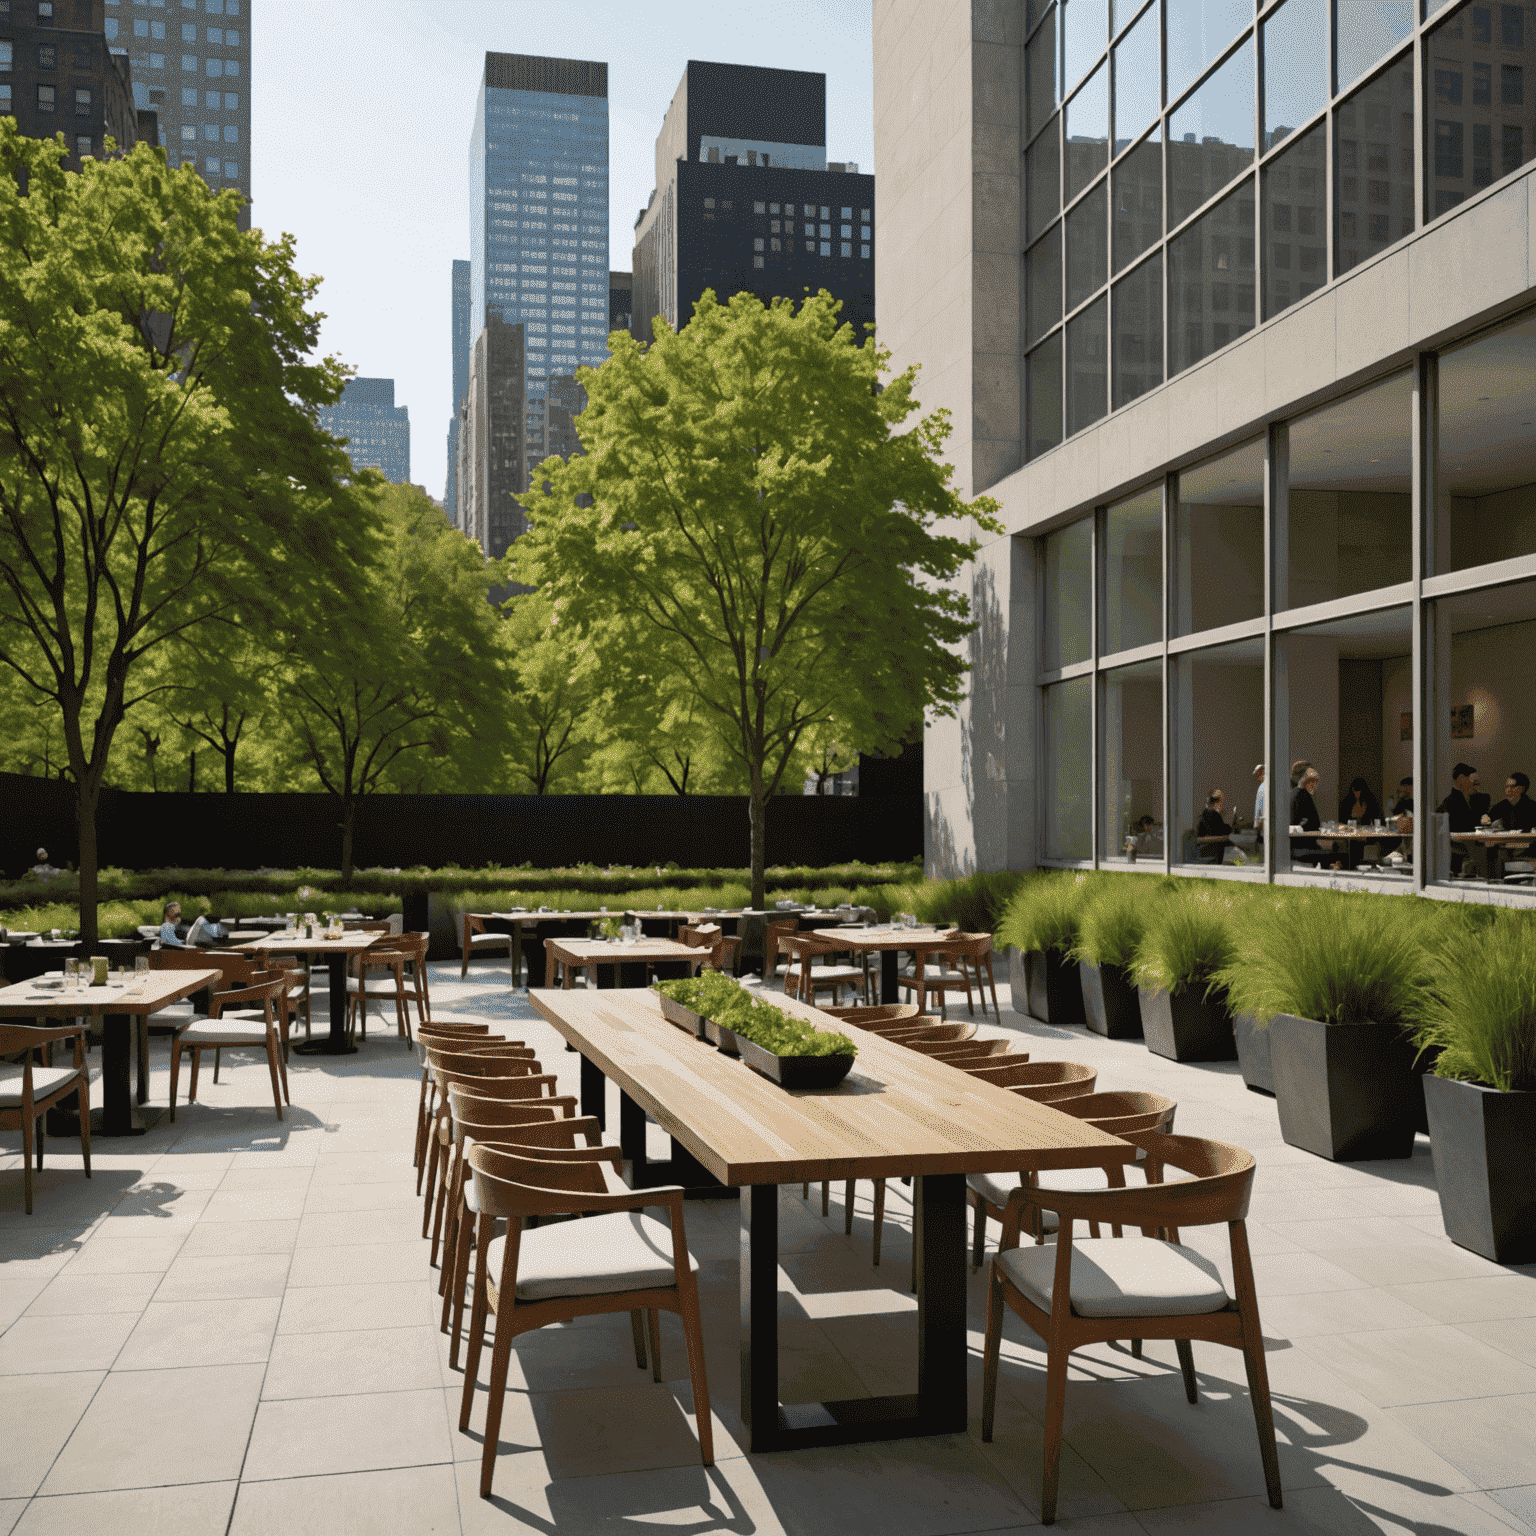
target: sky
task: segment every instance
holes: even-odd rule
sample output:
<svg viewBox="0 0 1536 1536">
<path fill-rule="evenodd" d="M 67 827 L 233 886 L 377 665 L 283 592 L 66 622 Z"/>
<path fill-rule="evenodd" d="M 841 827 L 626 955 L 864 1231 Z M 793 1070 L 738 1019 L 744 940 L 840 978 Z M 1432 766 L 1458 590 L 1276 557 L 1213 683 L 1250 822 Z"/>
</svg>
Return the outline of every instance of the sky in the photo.
<svg viewBox="0 0 1536 1536">
<path fill-rule="evenodd" d="M 412 479 L 442 498 L 451 401 L 450 262 L 468 257 L 468 145 L 485 52 L 492 51 L 607 61 L 610 117 L 610 267 L 630 270 L 634 222 L 655 184 L 653 142 L 689 58 L 823 72 L 827 77 L 827 157 L 873 172 L 871 0 L 627 0 L 323 0 L 248 0 L 252 44 L 252 222 L 269 236 L 293 234 L 299 271 L 324 277 L 316 305 L 326 315 L 320 345 L 368 377 L 394 377 L 397 403 L 410 407 Z"/>
</svg>

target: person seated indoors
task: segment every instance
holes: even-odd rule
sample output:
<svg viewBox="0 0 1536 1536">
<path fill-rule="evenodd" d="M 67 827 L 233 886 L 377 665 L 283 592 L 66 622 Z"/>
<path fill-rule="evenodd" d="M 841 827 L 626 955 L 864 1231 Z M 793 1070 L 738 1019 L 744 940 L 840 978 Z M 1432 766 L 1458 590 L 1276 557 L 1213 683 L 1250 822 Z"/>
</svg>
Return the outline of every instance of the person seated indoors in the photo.
<svg viewBox="0 0 1536 1536">
<path fill-rule="evenodd" d="M 1387 819 L 1393 823 L 1397 832 L 1405 835 L 1413 833 L 1414 820 L 1413 778 L 1405 775 L 1399 782 Z M 1383 859 L 1401 849 L 1406 857 L 1410 853 L 1410 848 L 1404 837 L 1385 839 L 1380 846 Z"/>
<path fill-rule="evenodd" d="M 181 908 L 179 903 L 173 901 L 166 904 L 163 909 L 163 919 L 159 934 L 158 942 L 162 948 L 183 948 L 188 947 L 178 933 L 181 916 Z"/>
<path fill-rule="evenodd" d="M 1303 833 L 1313 833 L 1320 829 L 1321 823 L 1314 794 L 1320 785 L 1320 776 L 1310 764 L 1297 764 L 1300 774 L 1290 806 L 1290 826 L 1301 828 Z M 1299 863 L 1316 864 L 1321 862 L 1324 845 L 1316 838 L 1304 835 L 1291 837 L 1292 860 Z"/>
<path fill-rule="evenodd" d="M 1507 831 L 1536 831 L 1536 803 L 1529 794 L 1529 777 L 1523 772 L 1516 771 L 1510 773 L 1505 782 L 1505 799 L 1491 808 L 1483 820 L 1490 825 L 1496 824 Z M 1535 844 L 1506 844 L 1505 857 L 1523 861 L 1531 858 Z"/>
<path fill-rule="evenodd" d="M 1198 859 L 1202 862 L 1221 863 L 1232 827 L 1223 819 L 1224 795 L 1222 789 L 1216 788 L 1210 791 L 1196 829 L 1198 838 L 1219 838 L 1223 841 L 1201 842 L 1198 846 Z"/>
<path fill-rule="evenodd" d="M 1459 761 L 1452 769 L 1453 789 L 1435 809 L 1447 815 L 1449 832 L 1453 835 L 1471 833 L 1486 821 L 1490 806 L 1490 797 L 1480 792 L 1477 768 Z M 1481 874 L 1485 867 L 1482 856 L 1483 850 L 1473 846 L 1451 844 L 1451 875 L 1458 875 L 1466 864 L 1474 874 Z"/>
<path fill-rule="evenodd" d="M 1150 814 L 1144 814 L 1133 825 L 1132 832 L 1138 856 L 1149 856 L 1162 857 L 1164 851 L 1162 829 Z"/>
<path fill-rule="evenodd" d="M 1341 800 L 1339 810 L 1339 822 L 1343 825 L 1366 827 L 1382 818 L 1382 807 L 1364 777 L 1357 777 L 1351 781 L 1349 789 Z M 1364 856 L 1364 842 L 1352 839 L 1346 842 L 1343 849 L 1345 868 L 1352 869 L 1358 867 Z"/>
</svg>

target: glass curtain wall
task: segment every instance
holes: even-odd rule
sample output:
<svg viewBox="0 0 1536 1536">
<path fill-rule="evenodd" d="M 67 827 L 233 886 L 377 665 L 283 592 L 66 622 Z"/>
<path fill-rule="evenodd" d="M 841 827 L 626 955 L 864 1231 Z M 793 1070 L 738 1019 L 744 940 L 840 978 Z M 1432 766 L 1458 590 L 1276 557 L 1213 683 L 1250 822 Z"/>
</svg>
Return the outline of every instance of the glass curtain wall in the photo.
<svg viewBox="0 0 1536 1536">
<path fill-rule="evenodd" d="M 1146 5 L 1067 0 L 1027 7 L 1024 57 L 1026 340 L 1026 455 L 1033 458 L 1272 318 L 1530 162 L 1536 154 L 1536 0 L 1501 3 L 1393 0 L 1283 0 L 1256 13 L 1251 0 L 1153 0 Z M 1415 55 L 1425 62 L 1422 90 L 1415 93 Z"/>
</svg>

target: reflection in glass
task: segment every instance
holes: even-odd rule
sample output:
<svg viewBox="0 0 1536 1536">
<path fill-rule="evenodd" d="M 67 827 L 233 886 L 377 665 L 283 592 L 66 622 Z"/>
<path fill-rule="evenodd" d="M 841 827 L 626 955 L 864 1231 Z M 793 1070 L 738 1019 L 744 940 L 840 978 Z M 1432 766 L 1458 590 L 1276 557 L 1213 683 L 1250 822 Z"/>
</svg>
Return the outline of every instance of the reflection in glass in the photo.
<svg viewBox="0 0 1536 1536">
<path fill-rule="evenodd" d="M 1250 178 L 1169 244 L 1169 312 L 1170 374 L 1176 374 L 1253 328 L 1255 301 L 1253 185 Z"/>
<path fill-rule="evenodd" d="M 1050 0 L 1028 0 L 1026 20 L 1026 32 L 1031 32 L 1050 8 Z"/>
<path fill-rule="evenodd" d="M 1107 413 L 1107 298 L 1100 298 L 1067 324 L 1068 434 L 1080 431 Z"/>
<path fill-rule="evenodd" d="M 1173 777 L 1170 814 L 1173 862 L 1186 865 L 1241 864 L 1254 877 L 1262 876 L 1263 864 L 1252 830 L 1256 786 L 1252 769 L 1264 756 L 1264 672 L 1262 639 L 1256 638 L 1174 657 L 1170 665 L 1170 725 Z M 1221 792 L 1220 820 L 1231 829 L 1231 842 L 1201 843 L 1199 829 L 1209 796 Z M 1246 827 L 1240 831 L 1235 817 L 1240 816 Z"/>
<path fill-rule="evenodd" d="M 1329 96 L 1326 60 L 1326 0 L 1286 0 L 1261 24 L 1264 55 L 1264 146 L 1273 148 L 1324 107 Z"/>
<path fill-rule="evenodd" d="M 1439 365 L 1439 416 L 1435 571 L 1449 571 L 1536 552 L 1536 316 L 1531 315 L 1442 354 Z"/>
<path fill-rule="evenodd" d="M 1053 670 L 1090 659 L 1090 631 L 1091 557 L 1094 520 L 1089 516 L 1047 536 L 1044 542 L 1044 645 L 1046 670 Z"/>
<path fill-rule="evenodd" d="M 1113 173 L 1114 220 L 1113 233 L 1113 269 L 1117 272 L 1151 246 L 1160 236 L 1162 229 L 1162 148 L 1159 132 L 1154 133 L 1121 159 Z"/>
<path fill-rule="evenodd" d="M 1027 422 L 1027 457 L 1032 458 L 1057 445 L 1062 438 L 1061 363 L 1061 335 L 1059 331 L 1028 355 L 1026 362 Z"/>
<path fill-rule="evenodd" d="M 1056 62 L 1056 31 L 1053 9 L 1049 19 L 1036 31 L 1026 48 L 1028 136 L 1032 136 L 1044 126 L 1060 102 L 1059 77 Z"/>
<path fill-rule="evenodd" d="M 1065 0 L 1063 15 L 1063 39 L 1064 81 L 1068 89 L 1090 68 L 1106 47 L 1108 30 L 1108 0 Z"/>
<path fill-rule="evenodd" d="M 1179 473 L 1173 522 L 1174 552 L 1170 616 L 1171 634 L 1181 636 L 1260 617 L 1264 610 L 1264 442 L 1259 439 Z"/>
<path fill-rule="evenodd" d="M 1101 765 L 1103 792 L 1101 819 L 1101 858 L 1113 861 L 1127 861 L 1127 838 L 1135 839 L 1137 860 L 1162 860 L 1163 803 L 1162 663 L 1154 661 L 1108 671 L 1103 674 L 1104 731 Z"/>
<path fill-rule="evenodd" d="M 1326 126 L 1320 122 L 1264 167 L 1262 173 L 1264 264 L 1264 316 L 1268 319 L 1323 286 L 1327 279 L 1326 234 Z"/>
<path fill-rule="evenodd" d="M 1062 317 L 1061 228 L 1059 224 L 1026 253 L 1026 340 L 1033 343 Z"/>
<path fill-rule="evenodd" d="M 1162 633 L 1162 488 L 1158 483 L 1108 507 L 1105 516 L 1103 589 L 1100 630 L 1102 654 L 1111 654 L 1160 641 Z"/>
<path fill-rule="evenodd" d="M 1335 113 L 1336 276 L 1414 232 L 1414 123 L 1412 56 L 1409 52 L 1343 103 Z"/>
<path fill-rule="evenodd" d="M 1113 404 L 1116 409 L 1161 383 L 1163 375 L 1162 256 L 1155 254 L 1116 285 L 1113 292 Z"/>
<path fill-rule="evenodd" d="M 1167 65 L 1169 98 L 1173 99 L 1234 41 L 1252 19 L 1254 7 L 1248 0 L 1165 0 L 1167 16 Z"/>
<path fill-rule="evenodd" d="M 1345 89 L 1364 72 L 1391 52 L 1413 29 L 1413 0 L 1334 0 L 1336 24 L 1336 80 L 1338 89 Z"/>
<path fill-rule="evenodd" d="M 1102 182 L 1069 213 L 1066 221 L 1067 243 L 1066 273 L 1067 283 L 1067 308 L 1069 312 L 1102 287 L 1107 278 L 1107 180 Z"/>
<path fill-rule="evenodd" d="M 1405 372 L 1289 424 L 1288 581 L 1277 581 L 1276 606 L 1281 609 L 1302 607 L 1407 581 L 1411 575 L 1411 377 Z"/>
<path fill-rule="evenodd" d="M 1458 8 L 1431 32 L 1427 41 L 1426 110 L 1430 117 L 1429 162 L 1426 168 L 1426 219 L 1439 216 L 1485 186 L 1519 169 L 1536 155 L 1536 2 L 1520 0 L 1499 5 L 1467 4 Z"/>
<path fill-rule="evenodd" d="M 1059 119 L 1053 119 L 1046 130 L 1031 144 L 1026 155 L 1027 215 L 1029 237 L 1038 236 L 1059 213 L 1061 205 Z"/>
<path fill-rule="evenodd" d="M 1101 66 L 1066 107 L 1066 197 L 1069 202 L 1101 172 L 1109 160 L 1109 106 L 1108 67 Z"/>
<path fill-rule="evenodd" d="M 1044 689 L 1045 745 L 1045 857 L 1053 859 L 1088 860 L 1092 852 L 1091 795 L 1092 681 L 1085 676 Z"/>
<path fill-rule="evenodd" d="M 1158 7 L 1149 8 L 1114 49 L 1114 128 L 1115 152 L 1119 153 L 1156 118 L 1160 107 L 1161 74 Z"/>
<path fill-rule="evenodd" d="M 1169 228 L 1175 227 L 1251 163 L 1254 157 L 1253 107 L 1254 85 L 1252 49 L 1245 45 L 1170 116 L 1168 134 Z"/>
</svg>

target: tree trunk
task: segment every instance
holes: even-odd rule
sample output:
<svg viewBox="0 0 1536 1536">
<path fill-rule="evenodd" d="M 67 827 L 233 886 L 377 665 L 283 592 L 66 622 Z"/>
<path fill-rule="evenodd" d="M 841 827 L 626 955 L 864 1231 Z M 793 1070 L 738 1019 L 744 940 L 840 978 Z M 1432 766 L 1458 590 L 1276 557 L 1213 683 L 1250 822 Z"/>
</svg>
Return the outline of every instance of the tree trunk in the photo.
<svg viewBox="0 0 1536 1536">
<path fill-rule="evenodd" d="M 228 795 L 235 793 L 235 760 L 236 744 L 230 743 L 223 750 L 225 791 Z"/>
<path fill-rule="evenodd" d="M 753 909 L 765 910 L 766 795 L 760 768 L 754 767 L 751 776 L 750 806 L 751 836 L 751 902 Z"/>
<path fill-rule="evenodd" d="M 197 754 L 195 749 L 189 753 L 189 779 L 188 788 L 190 792 L 196 792 Z"/>
<path fill-rule="evenodd" d="M 355 822 L 356 798 L 349 785 L 342 798 L 342 832 L 341 877 L 344 884 L 351 881 L 353 874 L 353 853 Z"/>
<path fill-rule="evenodd" d="M 81 953 L 93 954 L 98 941 L 98 852 L 96 819 L 100 790 L 88 783 L 89 775 L 84 775 L 77 784 L 78 860 L 78 879 Z"/>
</svg>

